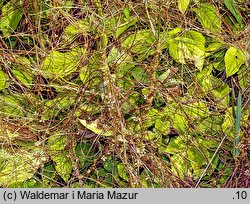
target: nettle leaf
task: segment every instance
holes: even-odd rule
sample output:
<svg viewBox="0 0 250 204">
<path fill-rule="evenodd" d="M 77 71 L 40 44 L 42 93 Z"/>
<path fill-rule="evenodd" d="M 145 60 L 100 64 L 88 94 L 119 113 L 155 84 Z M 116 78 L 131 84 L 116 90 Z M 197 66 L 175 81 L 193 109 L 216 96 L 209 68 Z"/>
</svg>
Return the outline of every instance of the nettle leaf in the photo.
<svg viewBox="0 0 250 204">
<path fill-rule="evenodd" d="M 9 37 L 16 29 L 23 15 L 23 11 L 21 10 L 22 6 L 20 5 L 21 1 L 17 2 L 10 1 L 5 5 L 3 6 L 1 11 L 2 11 L 0 22 L 0 29 L 2 32 L 4 37 Z"/>
<path fill-rule="evenodd" d="M 153 46 L 156 41 L 156 39 L 151 30 L 141 30 L 137 32 L 128 36 L 121 44 L 124 49 L 129 50 L 130 50 L 131 53 L 137 54 L 139 58 L 138 60 L 140 61 L 148 57 L 148 56 L 153 54 L 154 52 Z"/>
<path fill-rule="evenodd" d="M 147 82 L 149 77 L 148 76 L 147 72 L 142 68 L 140 67 L 134 67 L 131 71 L 131 75 L 133 76 L 135 80 L 141 83 L 145 83 Z"/>
<path fill-rule="evenodd" d="M 0 107 L 0 111 L 8 115 L 16 116 L 20 117 L 24 116 L 25 111 L 23 106 L 24 106 L 25 101 L 23 97 L 23 96 L 20 95 L 15 93 L 15 95 L 7 95 L 1 96 L 0 94 L 0 102 L 1 106 Z"/>
<path fill-rule="evenodd" d="M 170 127 L 170 123 L 169 121 L 165 121 L 160 119 L 156 119 L 155 124 L 155 129 L 161 133 L 165 135 L 167 135 L 169 133 Z"/>
<path fill-rule="evenodd" d="M 101 57 L 100 53 L 96 51 L 94 51 L 92 55 L 89 59 L 86 65 L 80 69 L 80 77 L 81 81 L 85 84 L 89 84 L 92 88 L 93 87 L 100 83 L 100 78 L 96 76 L 100 76 L 101 78 L 101 73 L 99 69 L 99 68 L 101 65 L 102 64 Z"/>
<path fill-rule="evenodd" d="M 126 173 L 126 169 L 123 163 L 119 163 L 117 166 L 118 175 L 123 179 L 126 181 L 130 180 L 129 179 L 129 176 L 127 172 Z"/>
<path fill-rule="evenodd" d="M 0 150 L 0 186 L 4 186 L 7 187 L 13 184 L 20 182 L 22 182 L 32 177 L 37 169 L 47 160 L 45 153 L 41 150 L 37 148 L 35 148 L 31 151 L 21 151 L 21 150 L 18 152 L 13 154 L 8 152 L 4 150 Z"/>
<path fill-rule="evenodd" d="M 126 75 L 129 70 L 134 67 L 134 64 L 132 56 L 129 53 L 125 52 L 120 52 L 117 48 L 113 47 L 110 52 L 108 56 L 108 61 L 109 65 L 113 65 L 118 68 L 117 69 L 116 74 L 117 78 L 124 77 L 122 76 Z"/>
<path fill-rule="evenodd" d="M 69 180 L 72 169 L 72 164 L 69 158 L 68 157 L 68 151 L 66 151 L 64 150 L 66 145 L 67 145 L 68 141 L 67 137 L 63 134 L 59 133 L 49 137 L 48 142 L 49 146 L 50 156 L 55 163 L 55 168 L 57 172 L 64 180 L 64 181 L 68 181 Z"/>
<path fill-rule="evenodd" d="M 208 30 L 214 32 L 220 32 L 221 30 L 221 26 L 222 22 L 219 15 L 219 12 L 216 7 L 207 3 L 203 4 L 202 4 L 200 8 L 195 8 L 194 11 L 195 11 L 198 18 L 203 27 Z"/>
<path fill-rule="evenodd" d="M 196 31 L 187 31 L 187 32 L 182 35 L 182 36 L 174 38 L 173 40 L 170 40 L 169 49 L 170 56 L 176 61 L 185 65 L 187 60 L 192 61 L 193 61 L 196 67 L 200 70 L 203 68 L 205 53 L 205 40 L 204 36 L 200 33 Z"/>
<path fill-rule="evenodd" d="M 28 87 L 31 87 L 32 83 L 32 78 L 28 73 L 17 68 L 13 68 L 12 71 L 12 72 L 14 75 L 16 79 L 17 79 L 23 84 Z"/>
<path fill-rule="evenodd" d="M 191 0 L 178 0 L 178 7 L 180 11 L 184 14 L 189 5 L 190 1 Z"/>
<path fill-rule="evenodd" d="M 68 141 L 67 137 L 64 134 L 58 133 L 56 134 L 55 134 L 49 137 L 48 141 L 49 147 L 49 149 L 53 157 L 53 153 L 58 153 L 56 152 L 60 151 L 64 150 L 65 146 L 66 146 Z"/>
<path fill-rule="evenodd" d="M 84 34 L 82 35 L 87 35 L 88 32 L 91 31 L 91 25 L 89 21 L 87 20 L 79 20 L 75 22 L 66 27 L 62 36 L 62 39 L 66 41 L 67 42 L 74 40 L 74 39 L 77 35 Z"/>
<path fill-rule="evenodd" d="M 67 52 L 61 52 L 53 50 L 50 53 L 45 59 L 42 63 L 41 69 L 46 77 L 51 78 L 64 77 L 68 75 L 76 70 L 80 62 L 81 57 L 86 51 L 85 49 L 77 48 Z"/>
<path fill-rule="evenodd" d="M 115 36 L 117 38 L 129 28 L 137 23 L 139 19 L 137 18 L 131 18 L 130 20 L 124 23 L 119 25 L 116 31 Z"/>
<path fill-rule="evenodd" d="M 245 60 L 244 53 L 240 50 L 234 47 L 230 47 L 227 51 L 225 55 L 224 61 L 225 59 L 226 73 L 227 77 L 231 76 L 239 71 L 240 67 L 245 63 Z"/>
<path fill-rule="evenodd" d="M 68 181 L 69 180 L 72 169 L 72 164 L 69 158 L 68 157 L 68 153 L 67 151 L 60 154 L 56 155 L 55 154 L 52 158 L 55 163 L 56 163 L 55 168 L 58 174 L 62 177 L 64 181 Z"/>
</svg>

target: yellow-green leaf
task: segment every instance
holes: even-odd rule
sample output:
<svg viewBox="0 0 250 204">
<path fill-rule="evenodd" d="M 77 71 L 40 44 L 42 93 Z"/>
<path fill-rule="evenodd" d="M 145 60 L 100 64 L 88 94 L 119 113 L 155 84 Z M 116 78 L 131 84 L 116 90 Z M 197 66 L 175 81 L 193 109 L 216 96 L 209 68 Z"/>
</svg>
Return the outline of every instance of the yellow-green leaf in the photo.
<svg viewBox="0 0 250 204">
<path fill-rule="evenodd" d="M 73 72 L 76 70 L 80 62 L 82 55 L 85 54 L 86 50 L 81 48 L 77 48 L 67 52 L 61 52 L 53 50 L 50 53 L 45 59 L 42 63 L 41 69 L 44 73 L 44 75 L 50 78 L 64 77 Z"/>
<path fill-rule="evenodd" d="M 21 10 L 20 1 L 12 2 L 14 1 L 9 1 L 7 4 L 2 7 L 1 14 L 0 25 L 0 29 L 2 32 L 4 37 L 9 37 L 16 29 L 23 15 L 23 11 Z"/>
<path fill-rule="evenodd" d="M 203 27 L 208 30 L 214 32 L 220 32 L 221 28 L 221 23 L 222 25 L 221 19 L 219 15 L 219 12 L 216 7 L 207 3 L 203 4 L 202 4 L 200 8 L 195 8 L 194 11 L 195 11 L 198 18 Z"/>
<path fill-rule="evenodd" d="M 6 76 L 4 72 L 0 70 L 0 91 L 6 88 Z"/>
<path fill-rule="evenodd" d="M 205 40 L 204 36 L 200 33 L 196 31 L 187 31 L 187 32 L 182 35 L 182 36 L 174 38 L 175 39 L 170 40 L 169 47 L 169 52 L 171 57 L 176 61 L 183 64 L 186 64 L 187 60 L 194 63 L 196 67 L 200 70 L 203 68 L 204 61 L 205 55 Z"/>
<path fill-rule="evenodd" d="M 180 11 L 184 14 L 189 5 L 190 1 L 191 0 L 178 0 L 178 7 Z"/>
<path fill-rule="evenodd" d="M 231 76 L 239 71 L 239 68 L 245 63 L 245 59 L 244 55 L 242 51 L 234 47 L 230 47 L 227 51 L 225 55 L 224 61 L 225 59 L 226 73 L 227 77 Z"/>
<path fill-rule="evenodd" d="M 69 180 L 72 169 L 72 164 L 70 160 L 67 155 L 68 155 L 68 152 L 64 152 L 53 156 L 52 159 L 55 163 L 56 163 L 55 168 L 57 172 L 64 180 L 64 181 L 68 181 Z"/>
<path fill-rule="evenodd" d="M 42 150 L 36 149 L 34 150 L 36 151 L 20 151 L 16 153 L 10 153 L 4 150 L 0 150 L 0 186 L 8 187 L 10 185 L 20 182 L 22 182 L 32 177 L 35 172 L 40 166 L 41 164 L 47 160 L 47 158 Z"/>
<path fill-rule="evenodd" d="M 129 176 L 127 172 L 126 171 L 125 167 L 123 163 L 119 163 L 117 166 L 118 175 L 123 179 L 126 181 L 128 181 L 129 180 Z"/>
</svg>

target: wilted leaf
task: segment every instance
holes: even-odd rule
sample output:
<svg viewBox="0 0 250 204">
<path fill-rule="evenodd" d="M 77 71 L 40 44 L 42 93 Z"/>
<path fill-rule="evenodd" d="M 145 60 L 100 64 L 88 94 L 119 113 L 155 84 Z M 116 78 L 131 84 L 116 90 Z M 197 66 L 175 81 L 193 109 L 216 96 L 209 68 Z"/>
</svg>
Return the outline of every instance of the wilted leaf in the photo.
<svg viewBox="0 0 250 204">
<path fill-rule="evenodd" d="M 93 123 L 88 124 L 86 120 L 79 119 L 80 123 L 85 127 L 95 133 L 99 135 L 107 136 L 111 136 L 113 135 L 112 131 L 106 131 L 99 128 L 98 129 L 97 120 L 92 122 Z"/>
</svg>

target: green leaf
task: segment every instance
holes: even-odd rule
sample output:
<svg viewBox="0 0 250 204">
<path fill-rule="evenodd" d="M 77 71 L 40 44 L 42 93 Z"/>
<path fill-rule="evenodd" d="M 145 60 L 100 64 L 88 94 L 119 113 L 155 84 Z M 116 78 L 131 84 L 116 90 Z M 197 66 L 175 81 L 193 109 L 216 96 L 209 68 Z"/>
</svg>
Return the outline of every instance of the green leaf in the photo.
<svg viewBox="0 0 250 204">
<path fill-rule="evenodd" d="M 67 137 L 63 134 L 60 133 L 56 134 L 55 134 L 49 137 L 48 142 L 49 146 L 50 156 L 55 163 L 55 168 L 57 172 L 64 180 L 64 181 L 68 181 L 68 178 L 69 180 L 72 169 L 72 165 L 70 160 L 68 157 L 68 151 L 64 151 L 66 144 L 67 146 L 68 141 Z"/>
<path fill-rule="evenodd" d="M 130 11 L 128 7 L 126 7 L 123 9 L 123 13 L 126 19 L 128 20 L 130 17 Z"/>
<path fill-rule="evenodd" d="M 6 74 L 2 71 L 0 69 L 0 91 L 4 90 L 6 87 Z"/>
<path fill-rule="evenodd" d="M 204 62 L 205 52 L 205 39 L 202 34 L 196 31 L 188 31 L 181 36 L 182 37 L 177 37 L 172 40 L 170 40 L 169 49 L 170 56 L 176 61 L 185 65 L 187 60 L 193 61 L 196 67 L 201 70 L 203 66 Z"/>
<path fill-rule="evenodd" d="M 9 37 L 16 29 L 23 15 L 23 11 L 20 9 L 22 8 L 20 4 L 21 2 L 22 1 L 12 2 L 14 1 L 9 1 L 7 4 L 2 7 L 2 13 L 0 21 L 0 29 L 2 32 L 4 37 Z"/>
<path fill-rule="evenodd" d="M 91 31 L 91 26 L 88 20 L 79 20 L 75 22 L 66 27 L 62 35 L 63 40 L 67 42 L 73 41 L 76 36 L 81 34 L 86 35 L 87 35 L 88 32 Z"/>
<path fill-rule="evenodd" d="M 116 31 L 115 37 L 117 38 L 123 33 L 130 27 L 134 25 L 138 22 L 138 18 L 131 18 L 129 21 L 124 23 L 120 25 L 119 26 Z"/>
<path fill-rule="evenodd" d="M 36 149 L 33 151 L 29 151 L 19 150 L 19 151 L 15 153 L 11 153 L 7 152 L 4 150 L 0 150 L 0 186 L 4 186 L 7 187 L 15 183 L 22 182 L 32 177 L 37 169 L 41 166 L 40 165 L 47 160 L 47 158 L 42 150 Z"/>
<path fill-rule="evenodd" d="M 52 160 L 56 163 L 55 168 L 58 174 L 62 177 L 64 181 L 68 181 L 69 180 L 72 169 L 72 164 L 69 158 L 68 157 L 68 152 L 63 152 L 63 153 L 52 156 Z"/>
<path fill-rule="evenodd" d="M 138 61 L 140 61 L 146 58 L 154 53 L 153 46 L 153 45 L 156 41 L 156 39 L 151 30 L 139 30 L 139 31 L 135 33 L 128 36 L 121 44 L 124 49 L 129 50 L 130 50 L 131 53 L 137 54 L 139 58 Z"/>
<path fill-rule="evenodd" d="M 95 133 L 99 135 L 108 136 L 112 136 L 113 134 L 113 132 L 109 130 L 110 131 L 106 131 L 101 129 L 96 126 L 98 126 L 97 124 L 97 120 L 93 121 L 92 123 L 88 124 L 86 120 L 78 119 L 83 126 Z"/>
<path fill-rule="evenodd" d="M 57 152 L 60 151 L 64 150 L 65 146 L 67 145 L 68 141 L 67 137 L 63 134 L 61 133 L 57 133 L 59 134 L 55 134 L 49 137 L 48 141 L 49 149 L 52 154 Z"/>
<path fill-rule="evenodd" d="M 64 77 L 68 75 L 76 70 L 80 62 L 81 57 L 85 54 L 86 50 L 81 48 L 77 48 L 67 52 L 61 52 L 53 50 L 50 53 L 45 59 L 42 63 L 41 69 L 44 73 L 45 76 L 49 78 L 59 78 Z"/>
<path fill-rule="evenodd" d="M 230 47 L 227 51 L 225 55 L 224 61 L 225 59 L 226 73 L 227 77 L 231 76 L 239 71 L 239 68 L 245 63 L 245 59 L 244 55 L 242 51 L 234 47 Z"/>
<path fill-rule="evenodd" d="M 93 162 L 97 155 L 96 156 L 93 148 L 93 147 L 94 146 L 89 143 L 81 143 L 77 145 L 75 150 L 77 158 L 79 159 L 79 162 L 80 168 L 85 168 L 89 163 Z"/>
<path fill-rule="evenodd" d="M 162 134 L 166 135 L 168 134 L 170 129 L 170 125 L 169 121 L 164 121 L 160 119 L 156 119 L 155 124 L 155 129 L 162 133 Z"/>
<path fill-rule="evenodd" d="M 243 25 L 242 22 L 242 17 L 240 13 L 237 9 L 237 5 L 235 1 L 236 0 L 224 0 L 224 3 L 228 10 L 232 13 L 236 20 L 242 28 Z"/>
<path fill-rule="evenodd" d="M 123 179 L 126 181 L 130 180 L 129 179 L 129 176 L 127 172 L 126 173 L 126 169 L 123 163 L 119 163 L 117 166 L 118 175 Z"/>
<path fill-rule="evenodd" d="M 117 174 L 117 163 L 116 159 L 110 156 L 104 158 L 104 163 L 103 165 L 105 170 L 110 173 L 115 174 Z"/>
<path fill-rule="evenodd" d="M 32 77 L 26 72 L 16 68 L 14 68 L 13 67 L 12 72 L 14 75 L 16 79 L 17 79 L 23 84 L 28 87 L 31 87 L 32 85 Z"/>
<path fill-rule="evenodd" d="M 143 68 L 139 67 L 134 67 L 131 71 L 131 73 L 135 80 L 141 83 L 146 83 L 148 81 L 148 77 L 147 73 Z"/>
<path fill-rule="evenodd" d="M 190 1 L 191 0 L 178 0 L 178 7 L 180 11 L 184 14 L 189 5 Z"/>
<path fill-rule="evenodd" d="M 235 121 L 235 131 L 234 148 L 233 154 L 235 157 L 239 156 L 240 152 L 239 148 L 238 144 L 239 146 L 240 138 L 239 134 L 240 132 L 240 128 L 242 113 L 242 97 L 240 92 L 239 92 L 237 100 L 237 109 Z"/>
<path fill-rule="evenodd" d="M 203 27 L 208 30 L 214 32 L 220 32 L 221 30 L 221 23 L 222 25 L 221 19 L 219 15 L 219 12 L 216 7 L 207 3 L 203 4 L 202 4 L 200 8 L 198 8 L 192 9 L 195 11 L 198 18 Z"/>
<path fill-rule="evenodd" d="M 0 94 L 0 102 L 1 106 L 0 107 L 0 111 L 8 115 L 17 116 L 15 117 L 20 117 L 24 116 L 25 111 L 23 106 L 24 106 L 25 101 L 23 97 L 20 95 L 15 93 L 15 95 L 7 95 L 1 96 Z"/>
</svg>

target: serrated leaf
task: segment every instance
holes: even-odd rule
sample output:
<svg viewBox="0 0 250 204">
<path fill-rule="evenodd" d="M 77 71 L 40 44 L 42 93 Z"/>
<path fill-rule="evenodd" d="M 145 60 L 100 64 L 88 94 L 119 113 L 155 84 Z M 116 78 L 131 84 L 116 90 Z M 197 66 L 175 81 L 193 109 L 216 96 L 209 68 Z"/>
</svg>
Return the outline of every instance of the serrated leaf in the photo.
<svg viewBox="0 0 250 204">
<path fill-rule="evenodd" d="M 189 5 L 190 1 L 191 0 L 178 0 L 178 7 L 180 11 L 184 14 Z"/>
<path fill-rule="evenodd" d="M 242 51 L 234 47 L 230 47 L 227 51 L 225 55 L 224 61 L 225 59 L 226 73 L 227 77 L 229 77 L 238 72 L 240 67 L 245 63 L 245 59 L 244 55 Z"/>
<path fill-rule="evenodd" d="M 9 37 L 16 29 L 23 15 L 23 11 L 20 9 L 22 8 L 20 5 L 21 1 L 13 2 L 14 1 L 9 1 L 7 4 L 2 7 L 1 14 L 0 25 L 0 29 L 2 32 L 4 37 Z"/>
<path fill-rule="evenodd" d="M 97 121 L 97 120 L 94 121 L 89 124 L 86 120 L 78 119 L 83 126 L 95 133 L 99 135 L 108 136 L 112 136 L 113 134 L 113 132 L 109 130 L 110 131 L 106 131 L 102 129 L 98 128 Z"/>
<path fill-rule="evenodd" d="M 219 15 L 219 12 L 216 7 L 207 3 L 203 4 L 202 4 L 200 8 L 195 8 L 194 11 L 195 11 L 198 18 L 203 27 L 208 30 L 214 32 L 220 32 L 221 28 L 221 23 L 222 25 L 221 19 Z"/>
</svg>

